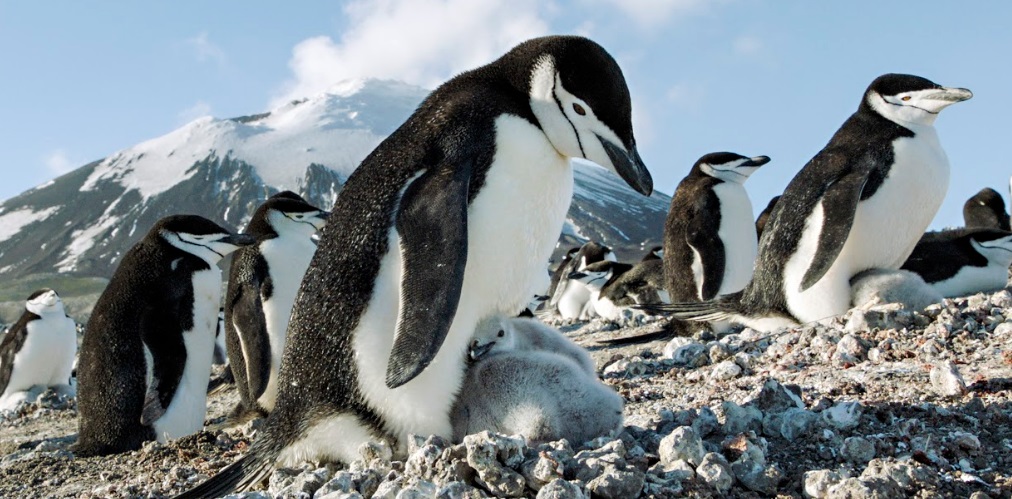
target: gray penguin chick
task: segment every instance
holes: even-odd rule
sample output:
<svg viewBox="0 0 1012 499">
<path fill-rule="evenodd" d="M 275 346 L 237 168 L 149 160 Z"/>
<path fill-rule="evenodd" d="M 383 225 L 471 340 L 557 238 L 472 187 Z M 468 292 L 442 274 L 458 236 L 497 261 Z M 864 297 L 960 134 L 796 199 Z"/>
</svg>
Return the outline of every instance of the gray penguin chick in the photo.
<svg viewBox="0 0 1012 499">
<path fill-rule="evenodd" d="M 518 433 L 530 442 L 546 442 L 563 438 L 575 443 L 581 443 L 621 428 L 623 400 L 616 392 L 585 372 L 570 356 L 544 350 L 522 351 L 514 350 L 484 355 L 468 369 L 459 395 L 450 412 L 454 441 L 460 442 L 466 435 L 488 430 L 509 435 Z"/>
<path fill-rule="evenodd" d="M 468 351 L 469 359 L 474 361 L 488 354 L 512 351 L 549 351 L 569 357 L 593 378 L 596 378 L 596 364 L 586 350 L 565 336 L 559 331 L 533 318 L 513 317 L 494 315 L 483 320 L 477 325 Z"/>
<path fill-rule="evenodd" d="M 851 278 L 851 284 L 852 306 L 857 307 L 873 306 L 877 304 L 892 303 L 900 303 L 908 310 L 921 310 L 932 304 L 941 302 L 945 299 L 935 288 L 925 282 L 920 275 L 906 270 L 876 269 L 867 270 L 857 274 Z"/>
</svg>

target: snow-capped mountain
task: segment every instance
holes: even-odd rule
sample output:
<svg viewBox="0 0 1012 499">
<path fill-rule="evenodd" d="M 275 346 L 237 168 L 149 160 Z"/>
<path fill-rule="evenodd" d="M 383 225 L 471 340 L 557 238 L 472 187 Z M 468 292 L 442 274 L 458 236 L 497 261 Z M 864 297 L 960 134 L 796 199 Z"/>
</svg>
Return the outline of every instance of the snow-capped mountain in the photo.
<svg viewBox="0 0 1012 499">
<path fill-rule="evenodd" d="M 284 189 L 296 191 L 316 205 L 330 209 L 344 182 L 361 160 L 408 116 L 428 93 L 423 89 L 395 81 L 363 80 L 343 83 L 314 98 L 295 101 L 267 113 L 229 119 L 201 118 L 165 135 L 130 147 L 102 160 L 90 163 L 47 183 L 0 203 L 0 280 L 40 273 L 57 273 L 109 277 L 123 253 L 160 218 L 175 213 L 197 213 L 233 229 L 242 229 L 257 205 L 269 195 Z M 617 176 L 590 164 L 577 164 L 575 196 L 560 241 L 560 251 L 591 238 L 606 243 L 628 259 L 638 259 L 644 248 L 659 243 L 670 198 L 659 193 L 647 199 L 628 188 Z"/>
</svg>

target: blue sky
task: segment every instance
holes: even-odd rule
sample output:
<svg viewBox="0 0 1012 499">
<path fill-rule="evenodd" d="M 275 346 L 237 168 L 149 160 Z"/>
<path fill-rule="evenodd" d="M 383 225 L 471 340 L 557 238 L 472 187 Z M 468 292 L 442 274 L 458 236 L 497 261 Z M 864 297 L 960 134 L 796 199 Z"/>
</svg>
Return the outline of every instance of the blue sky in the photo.
<svg viewBox="0 0 1012 499">
<path fill-rule="evenodd" d="M 344 2 L 303 1 L 282 7 L 279 3 L 226 0 L 210 2 L 27 2 L 0 0 L 0 63 L 4 66 L 0 99 L 0 199 L 7 198 L 93 160 L 170 131 L 201 115 L 229 117 L 261 112 L 286 99 L 316 93 L 343 78 L 369 76 L 397 78 L 430 88 L 457 72 L 491 60 L 525 37 L 554 33 L 581 33 L 603 44 L 620 62 L 632 90 L 635 128 L 642 155 L 660 190 L 670 194 L 695 160 L 707 152 L 724 150 L 773 158 L 745 184 L 760 210 L 825 143 L 858 103 L 867 84 L 885 72 L 914 73 L 944 85 L 970 88 L 976 97 L 945 110 L 936 125 L 953 168 L 949 194 L 932 226 L 961 224 L 961 207 L 966 198 L 988 185 L 1007 197 L 1012 164 L 1002 147 L 1012 138 L 1012 64 L 1008 63 L 1012 46 L 1012 2 L 863 1 L 743 0 L 388 0 Z"/>
</svg>

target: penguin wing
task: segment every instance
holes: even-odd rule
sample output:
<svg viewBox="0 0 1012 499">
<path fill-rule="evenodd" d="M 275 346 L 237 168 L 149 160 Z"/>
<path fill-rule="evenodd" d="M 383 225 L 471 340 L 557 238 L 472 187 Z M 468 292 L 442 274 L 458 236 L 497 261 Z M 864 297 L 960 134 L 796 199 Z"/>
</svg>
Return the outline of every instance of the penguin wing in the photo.
<svg viewBox="0 0 1012 499">
<path fill-rule="evenodd" d="M 715 297 L 720 288 L 723 281 L 725 270 L 725 250 L 717 230 L 713 221 L 720 220 L 719 201 L 712 192 L 700 202 L 696 204 L 694 213 L 692 213 L 686 225 L 685 241 L 698 256 L 702 265 L 701 283 L 696 283 L 699 290 L 701 300 L 709 300 Z"/>
<path fill-rule="evenodd" d="M 27 323 L 31 318 L 27 311 L 19 320 L 3 337 L 3 339 L 0 343 L 0 395 L 2 395 L 7 388 L 12 374 L 15 357 L 25 343 L 27 336 Z"/>
<path fill-rule="evenodd" d="M 158 314 L 146 314 L 141 327 L 143 334 L 142 339 L 151 356 L 152 366 L 152 377 L 149 381 L 141 415 L 141 424 L 150 425 L 164 414 L 177 390 L 186 363 L 187 353 L 183 338 L 183 330 L 189 328 L 181 327 L 179 321 L 184 314 L 163 309 Z M 192 322 L 192 311 L 189 318 Z"/>
<path fill-rule="evenodd" d="M 823 220 L 815 255 L 802 280 L 800 291 L 805 291 L 819 281 L 832 266 L 846 242 L 852 227 L 857 207 L 875 163 L 869 159 L 858 163 L 854 168 L 850 168 L 828 185 L 820 201 L 823 211 Z M 828 161 L 832 161 L 834 157 L 843 159 L 841 155 L 829 155 Z"/>
<path fill-rule="evenodd" d="M 467 255 L 467 212 L 471 170 L 473 159 L 460 163 L 444 162 L 428 170 L 410 184 L 402 196 L 395 223 L 400 239 L 403 267 L 401 278 L 401 301 L 396 333 L 386 375 L 386 384 L 390 389 L 400 386 L 414 378 L 425 369 L 439 351 L 455 315 L 461 292 Z"/>
<path fill-rule="evenodd" d="M 229 360 L 232 365 L 244 370 L 248 393 L 252 400 L 256 400 L 264 393 L 270 377 L 271 355 L 269 344 L 269 338 L 260 290 L 251 284 L 242 284 L 238 286 L 236 295 L 233 299 L 227 328 L 233 330 L 239 340 L 239 347 L 232 353 L 239 358 Z M 265 282 L 264 286 L 271 285 Z"/>
</svg>

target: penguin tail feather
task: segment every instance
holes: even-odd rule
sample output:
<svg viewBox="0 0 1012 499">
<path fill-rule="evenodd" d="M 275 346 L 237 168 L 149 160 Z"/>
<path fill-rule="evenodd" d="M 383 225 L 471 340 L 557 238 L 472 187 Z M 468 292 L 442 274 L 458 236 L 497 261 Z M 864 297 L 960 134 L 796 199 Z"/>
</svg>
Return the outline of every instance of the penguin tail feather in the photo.
<svg viewBox="0 0 1012 499">
<path fill-rule="evenodd" d="M 719 298 L 701 302 L 689 302 L 666 304 L 643 304 L 632 307 L 650 313 L 665 315 L 677 319 L 696 322 L 724 321 L 730 320 L 737 315 L 725 300 Z"/>
<path fill-rule="evenodd" d="M 239 491 L 245 491 L 253 487 L 269 476 L 272 467 L 271 463 L 272 459 L 262 455 L 254 448 L 251 452 L 221 470 L 215 475 L 200 484 L 194 488 L 175 496 L 174 499 L 218 498 Z"/>
</svg>

